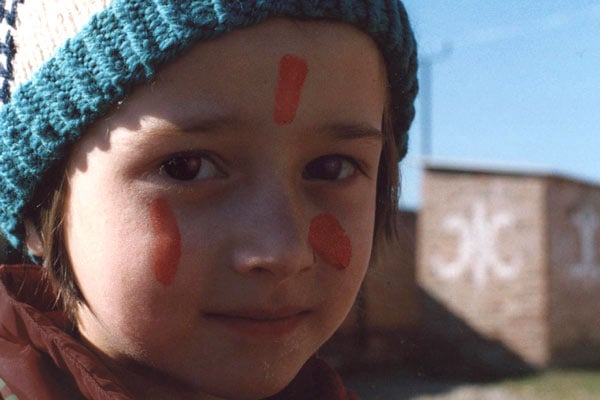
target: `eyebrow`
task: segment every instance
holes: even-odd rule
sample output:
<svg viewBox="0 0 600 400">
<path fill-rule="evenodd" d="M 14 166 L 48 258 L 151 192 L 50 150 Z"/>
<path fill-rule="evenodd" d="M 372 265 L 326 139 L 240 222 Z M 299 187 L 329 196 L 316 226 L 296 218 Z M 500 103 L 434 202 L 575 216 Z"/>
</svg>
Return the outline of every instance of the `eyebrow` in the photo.
<svg viewBox="0 0 600 400">
<path fill-rule="evenodd" d="M 329 135 L 336 140 L 372 139 L 378 141 L 383 141 L 383 134 L 381 130 L 367 124 L 361 123 L 345 123 L 335 122 L 324 125 L 320 130 Z"/>
<path fill-rule="evenodd" d="M 318 133 L 337 141 L 368 139 L 378 142 L 383 141 L 383 135 L 382 131 L 366 123 L 358 122 L 334 122 L 336 121 L 318 125 L 315 130 Z M 220 132 L 229 128 L 236 128 L 244 124 L 244 120 L 232 115 L 226 114 L 204 119 L 200 118 L 194 118 L 173 122 L 173 126 L 175 126 L 180 133 L 187 134 L 195 134 L 200 133 L 205 134 L 209 134 Z M 156 130 L 150 128 L 151 133 L 155 133 L 160 134 L 166 131 L 160 128 Z"/>
<path fill-rule="evenodd" d="M 229 114 L 222 114 L 203 118 L 205 117 L 193 116 L 188 118 L 184 118 L 171 120 L 164 120 L 158 117 L 159 123 L 156 125 L 152 124 L 143 128 L 142 132 L 147 135 L 159 138 L 161 137 L 172 138 L 174 134 L 184 137 L 200 135 L 208 137 L 223 137 L 222 132 L 224 131 L 237 129 L 245 122 L 237 116 Z"/>
<path fill-rule="evenodd" d="M 175 124 L 180 132 L 185 133 L 196 133 L 200 132 L 205 133 L 209 133 L 219 131 L 225 128 L 229 128 L 239 126 L 244 122 L 240 119 L 231 115 L 222 115 L 204 119 L 193 118 L 189 120 L 180 122 Z"/>
</svg>

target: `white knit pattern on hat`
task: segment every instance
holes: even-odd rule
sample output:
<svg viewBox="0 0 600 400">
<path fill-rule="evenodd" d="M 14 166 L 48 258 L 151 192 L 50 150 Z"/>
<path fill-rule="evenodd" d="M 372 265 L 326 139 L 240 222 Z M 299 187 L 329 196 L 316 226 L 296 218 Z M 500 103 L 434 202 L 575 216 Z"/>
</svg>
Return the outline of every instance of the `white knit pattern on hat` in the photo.
<svg viewBox="0 0 600 400">
<path fill-rule="evenodd" d="M 5 16 L 0 23 L 0 41 L 6 41 L 6 32 L 12 35 L 16 49 L 16 54 L 12 55 L 12 60 L 5 56 L 0 63 L 7 67 L 7 63 L 12 62 L 14 80 L 10 85 L 12 93 L 19 84 L 30 79 L 34 71 L 38 70 L 43 63 L 50 58 L 61 45 L 69 38 L 75 35 L 89 20 L 92 15 L 103 10 L 109 5 L 111 0 L 6 0 L 5 5 Z M 14 28 L 10 26 L 11 11 L 16 2 L 16 19 Z"/>
</svg>

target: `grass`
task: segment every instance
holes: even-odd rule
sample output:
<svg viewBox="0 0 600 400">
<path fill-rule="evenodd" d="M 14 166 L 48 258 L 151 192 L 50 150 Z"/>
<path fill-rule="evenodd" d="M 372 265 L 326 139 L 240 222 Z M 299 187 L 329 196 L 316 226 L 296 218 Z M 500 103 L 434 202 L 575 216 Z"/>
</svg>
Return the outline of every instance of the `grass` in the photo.
<svg viewBox="0 0 600 400">
<path fill-rule="evenodd" d="M 589 400 L 600 399 L 600 369 L 557 369 L 530 375 L 493 382 L 486 384 L 471 384 L 463 382 L 456 382 L 440 381 L 410 377 L 406 373 L 376 374 L 366 374 L 361 377 L 356 377 L 348 382 L 363 400 L 386 400 L 441 399 L 462 400 L 465 387 L 471 387 L 481 395 L 469 396 L 469 400 L 473 398 L 483 398 L 504 399 L 499 393 L 505 393 L 507 399 L 532 400 Z M 463 389 L 456 392 L 459 387 Z"/>
<path fill-rule="evenodd" d="M 600 399 L 600 370 L 593 370 L 566 369 L 562 370 L 551 370 L 530 376 L 508 380 L 500 384 L 508 389 L 525 398 L 554 400 L 573 399 L 585 400 L 590 399 Z"/>
</svg>

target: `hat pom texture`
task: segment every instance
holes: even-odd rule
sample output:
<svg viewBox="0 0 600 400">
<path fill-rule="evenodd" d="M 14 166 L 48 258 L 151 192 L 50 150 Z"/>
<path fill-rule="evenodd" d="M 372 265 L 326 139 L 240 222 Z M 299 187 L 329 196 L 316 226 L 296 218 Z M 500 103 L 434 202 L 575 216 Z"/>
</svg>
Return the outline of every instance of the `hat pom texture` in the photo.
<svg viewBox="0 0 600 400">
<path fill-rule="evenodd" d="M 3 104 L 0 110 L 0 228 L 13 246 L 19 247 L 24 237 L 23 214 L 37 188 L 44 184 L 44 177 L 48 170 L 66 157 L 69 146 L 77 141 L 86 128 L 105 114 L 137 86 L 152 80 L 160 66 L 185 52 L 191 46 L 199 41 L 211 39 L 231 30 L 257 24 L 272 16 L 336 20 L 352 24 L 370 35 L 380 48 L 386 63 L 391 95 L 391 109 L 394 132 L 401 159 L 405 155 L 407 147 L 407 132 L 414 116 L 414 99 L 418 89 L 416 44 L 403 4 L 396 0 L 114 0 L 0 0 L 0 100 Z"/>
</svg>

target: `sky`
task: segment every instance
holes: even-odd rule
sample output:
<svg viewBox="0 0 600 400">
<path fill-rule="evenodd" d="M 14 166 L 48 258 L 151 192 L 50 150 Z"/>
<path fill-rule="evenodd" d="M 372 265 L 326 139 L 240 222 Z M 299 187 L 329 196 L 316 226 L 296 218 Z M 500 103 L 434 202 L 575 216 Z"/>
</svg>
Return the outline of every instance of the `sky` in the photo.
<svg viewBox="0 0 600 400">
<path fill-rule="evenodd" d="M 545 170 L 593 183 L 600 183 L 600 0 L 553 0 L 533 1 L 511 0 L 404 0 L 418 42 L 420 58 L 433 59 L 431 86 L 431 158 L 435 160 L 499 164 L 526 170 L 532 168 Z M 422 100 L 419 95 L 416 102 L 417 114 L 411 130 L 409 156 L 401 163 L 402 185 L 401 208 L 418 208 L 420 201 L 420 183 L 422 160 Z"/>
</svg>

